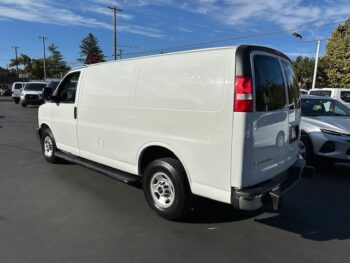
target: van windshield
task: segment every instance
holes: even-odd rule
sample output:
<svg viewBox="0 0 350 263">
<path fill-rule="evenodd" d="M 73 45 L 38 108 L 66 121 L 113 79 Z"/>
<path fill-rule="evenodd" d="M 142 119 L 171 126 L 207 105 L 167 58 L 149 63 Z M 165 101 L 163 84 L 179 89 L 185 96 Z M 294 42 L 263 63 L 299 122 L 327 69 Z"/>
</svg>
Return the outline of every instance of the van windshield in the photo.
<svg viewBox="0 0 350 263">
<path fill-rule="evenodd" d="M 341 103 L 336 100 L 332 99 L 312 99 L 306 98 L 308 99 L 302 99 L 302 116 L 350 116 L 350 110 L 345 106 Z"/>
<path fill-rule="evenodd" d="M 254 58 L 255 87 L 256 91 L 256 111 L 264 112 L 265 111 L 272 111 L 286 108 L 286 94 L 284 85 L 284 81 L 281 67 L 278 59 L 274 57 L 266 55 L 255 55 Z M 294 89 L 293 87 L 290 89 Z"/>
<path fill-rule="evenodd" d="M 331 91 L 327 90 L 311 90 L 309 93 L 309 95 L 314 95 L 319 96 L 330 97 L 331 95 Z"/>
<path fill-rule="evenodd" d="M 14 89 L 21 89 L 22 88 L 22 84 L 20 83 L 16 83 L 14 87 Z"/>
<path fill-rule="evenodd" d="M 45 88 L 46 87 L 46 83 L 27 83 L 24 89 L 24 90 L 31 91 L 42 91 L 44 87 Z"/>
</svg>

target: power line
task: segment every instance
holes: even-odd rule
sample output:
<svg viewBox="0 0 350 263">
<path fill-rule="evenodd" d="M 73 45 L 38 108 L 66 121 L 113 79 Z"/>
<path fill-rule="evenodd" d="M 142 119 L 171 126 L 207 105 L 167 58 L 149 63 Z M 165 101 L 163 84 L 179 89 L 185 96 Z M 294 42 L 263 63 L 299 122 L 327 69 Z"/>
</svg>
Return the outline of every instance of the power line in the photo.
<svg viewBox="0 0 350 263">
<path fill-rule="evenodd" d="M 184 49 L 201 46 L 205 46 L 215 44 L 227 42 L 237 40 L 248 39 L 265 37 L 269 36 L 288 32 L 292 32 L 297 30 L 304 29 L 304 30 L 313 27 L 323 27 L 336 24 L 342 23 L 344 21 L 337 21 L 339 22 L 328 23 L 316 25 L 302 25 L 297 29 L 293 29 L 274 31 L 269 32 L 265 33 L 254 34 L 222 39 L 213 41 L 203 42 L 194 43 L 186 45 L 176 46 L 166 48 L 149 50 L 129 53 L 126 53 L 126 55 L 130 56 L 134 55 L 143 54 L 155 53 L 164 52 L 164 53 L 175 50 L 179 50 Z"/>
</svg>

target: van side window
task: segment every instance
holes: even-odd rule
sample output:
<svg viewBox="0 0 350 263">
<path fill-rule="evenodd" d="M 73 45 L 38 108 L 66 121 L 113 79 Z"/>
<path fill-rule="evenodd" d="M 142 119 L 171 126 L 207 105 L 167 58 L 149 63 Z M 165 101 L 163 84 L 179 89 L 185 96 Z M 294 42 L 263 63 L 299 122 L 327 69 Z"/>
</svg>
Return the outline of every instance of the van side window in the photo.
<svg viewBox="0 0 350 263">
<path fill-rule="evenodd" d="M 271 56 L 263 55 L 255 55 L 254 58 L 255 85 L 256 103 L 256 111 L 264 112 L 265 111 L 272 111 L 286 108 L 286 95 L 282 70 L 280 66 L 279 60 Z"/>
<path fill-rule="evenodd" d="M 288 91 L 289 103 L 289 108 L 292 109 L 296 108 L 300 108 L 300 96 L 299 87 L 295 72 L 293 67 L 290 62 L 289 62 L 282 60 L 282 65 L 286 78 Z"/>
<path fill-rule="evenodd" d="M 350 91 L 341 91 L 341 99 L 345 102 L 349 103 L 350 101 Z"/>
<path fill-rule="evenodd" d="M 80 72 L 75 72 L 66 76 L 65 78 L 59 86 L 55 95 L 58 97 L 58 101 L 62 103 L 73 103 L 75 102 L 76 92 L 78 82 L 80 74 Z"/>
</svg>

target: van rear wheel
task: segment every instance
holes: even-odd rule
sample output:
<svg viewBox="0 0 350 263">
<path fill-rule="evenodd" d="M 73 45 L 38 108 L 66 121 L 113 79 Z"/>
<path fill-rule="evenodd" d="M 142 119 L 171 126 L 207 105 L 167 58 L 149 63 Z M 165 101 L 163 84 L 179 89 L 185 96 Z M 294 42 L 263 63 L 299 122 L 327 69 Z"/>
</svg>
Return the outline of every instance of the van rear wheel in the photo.
<svg viewBox="0 0 350 263">
<path fill-rule="evenodd" d="M 58 161 L 57 156 L 56 158 L 55 153 L 57 150 L 56 144 L 54 138 L 50 129 L 44 129 L 41 136 L 41 140 L 42 152 L 46 160 L 51 163 L 57 163 Z"/>
<path fill-rule="evenodd" d="M 153 161 L 149 164 L 144 172 L 143 187 L 145 197 L 149 205 L 157 214 L 166 219 L 171 220 L 179 219 L 185 216 L 189 211 L 191 195 L 185 171 L 180 161 L 172 158 L 164 158 Z"/>
</svg>

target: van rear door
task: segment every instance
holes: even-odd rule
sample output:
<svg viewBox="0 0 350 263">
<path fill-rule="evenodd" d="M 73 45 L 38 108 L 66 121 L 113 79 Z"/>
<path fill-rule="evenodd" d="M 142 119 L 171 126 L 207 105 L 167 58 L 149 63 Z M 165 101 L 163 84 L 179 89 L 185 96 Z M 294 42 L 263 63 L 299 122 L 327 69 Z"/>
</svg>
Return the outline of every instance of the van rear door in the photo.
<svg viewBox="0 0 350 263">
<path fill-rule="evenodd" d="M 300 92 L 297 77 L 295 73 L 294 68 L 291 63 L 291 62 L 285 59 L 281 59 L 282 68 L 284 73 L 287 90 L 288 100 L 288 113 L 289 131 L 289 135 L 288 146 L 286 154 L 286 168 L 289 168 L 298 159 L 299 155 L 299 143 L 298 139 L 300 134 L 300 127 L 301 109 Z"/>
<path fill-rule="evenodd" d="M 284 78 L 279 57 L 275 55 L 264 52 L 257 51 L 252 53 L 251 60 L 252 64 L 255 110 L 252 114 L 253 115 L 252 124 L 252 162 L 250 171 L 251 175 L 244 180 L 246 184 L 253 185 L 269 179 L 285 170 L 285 162 L 288 145 L 287 146 L 289 133 L 287 96 L 285 86 Z"/>
</svg>

